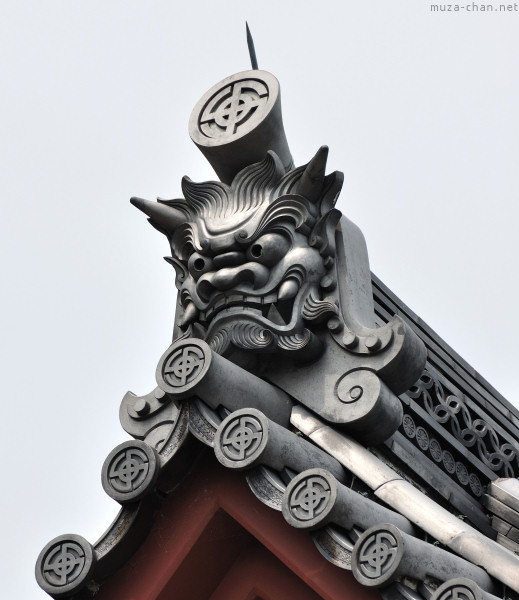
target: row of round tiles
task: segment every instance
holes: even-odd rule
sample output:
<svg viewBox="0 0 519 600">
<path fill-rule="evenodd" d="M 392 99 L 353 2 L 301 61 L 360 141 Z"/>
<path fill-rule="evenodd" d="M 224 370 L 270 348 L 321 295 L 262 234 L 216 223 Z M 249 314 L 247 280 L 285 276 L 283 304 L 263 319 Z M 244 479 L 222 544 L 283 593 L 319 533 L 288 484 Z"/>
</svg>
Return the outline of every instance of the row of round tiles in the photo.
<svg viewBox="0 0 519 600">
<path fill-rule="evenodd" d="M 431 456 L 436 463 L 442 464 L 446 472 L 450 475 L 455 475 L 460 483 L 465 486 L 468 485 L 473 494 L 477 497 L 481 496 L 483 492 L 483 486 L 478 476 L 474 473 L 469 473 L 466 466 L 461 461 L 456 461 L 451 452 L 447 450 L 443 450 L 439 442 L 434 438 L 430 438 L 428 432 L 421 426 L 417 427 L 414 421 L 410 415 L 405 415 L 403 421 L 402 425 L 404 432 L 408 438 L 414 439 L 419 447 L 424 453 L 428 451 Z"/>
<path fill-rule="evenodd" d="M 102 471 L 103 487 L 110 496 L 123 504 L 140 500 L 153 488 L 159 469 L 159 461 L 155 450 L 142 441 L 131 439 L 115 448 L 106 459 Z M 90 577 L 95 565 L 95 551 L 89 543 L 79 536 L 69 535 L 55 538 L 43 549 L 37 562 L 36 574 L 38 582 L 43 589 L 56 597 L 62 597 L 76 590 Z M 261 423 L 249 415 L 241 415 L 228 423 L 221 433 L 219 448 L 228 461 L 243 461 L 261 449 L 263 437 Z M 324 510 L 331 499 L 329 491 L 316 487 L 313 477 L 305 476 L 302 481 L 305 485 L 300 490 L 298 486 L 292 491 L 296 494 L 292 499 L 295 518 L 301 518 L 305 521 L 317 518 Z M 422 451 L 428 450 L 437 462 L 442 461 L 446 469 L 456 473 L 461 482 L 471 482 L 470 476 L 457 466 L 462 463 L 457 463 L 448 451 L 443 451 L 436 440 L 430 439 L 424 427 L 416 427 L 412 419 L 406 415 L 403 425 L 406 436 L 415 439 Z"/>
</svg>

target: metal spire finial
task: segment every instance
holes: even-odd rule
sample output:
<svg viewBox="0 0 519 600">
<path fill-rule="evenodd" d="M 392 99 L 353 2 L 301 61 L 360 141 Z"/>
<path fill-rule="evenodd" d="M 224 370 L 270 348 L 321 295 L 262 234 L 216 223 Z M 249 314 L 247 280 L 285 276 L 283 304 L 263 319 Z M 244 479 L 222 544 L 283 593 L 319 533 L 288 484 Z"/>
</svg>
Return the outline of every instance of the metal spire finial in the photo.
<svg viewBox="0 0 519 600">
<path fill-rule="evenodd" d="M 246 27 L 247 43 L 249 51 L 252 69 L 254 70 L 258 70 L 258 64 L 253 39 L 247 21 L 246 23 Z"/>
</svg>

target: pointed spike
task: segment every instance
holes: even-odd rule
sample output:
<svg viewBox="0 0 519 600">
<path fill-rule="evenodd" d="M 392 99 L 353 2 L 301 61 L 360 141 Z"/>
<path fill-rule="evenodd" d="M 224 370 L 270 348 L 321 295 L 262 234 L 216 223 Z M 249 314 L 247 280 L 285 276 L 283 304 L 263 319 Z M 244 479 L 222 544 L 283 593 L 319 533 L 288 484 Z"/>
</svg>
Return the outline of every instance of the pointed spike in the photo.
<svg viewBox="0 0 519 600">
<path fill-rule="evenodd" d="M 247 21 L 246 22 L 246 29 L 247 43 L 250 57 L 251 65 L 253 70 L 258 70 L 258 64 L 255 50 L 254 43 Z"/>
<path fill-rule="evenodd" d="M 281 317 L 287 325 L 291 322 L 293 310 L 293 304 L 292 300 L 282 301 L 278 299 L 276 307 Z"/>
<path fill-rule="evenodd" d="M 328 145 L 322 145 L 318 150 L 315 155 L 310 161 L 307 166 L 306 170 L 309 175 L 312 179 L 320 178 L 324 178 L 329 150 Z"/>
<path fill-rule="evenodd" d="M 279 289 L 278 296 L 278 301 L 283 301 L 288 300 L 296 296 L 299 290 L 299 286 L 297 282 L 293 279 L 286 279 L 281 285 Z"/>
<path fill-rule="evenodd" d="M 278 310 L 274 304 L 272 304 L 269 309 L 268 313 L 267 314 L 267 319 L 273 323 L 282 326 L 286 325 L 286 323 L 283 319 Z"/>
<path fill-rule="evenodd" d="M 133 197 L 130 200 L 131 204 L 149 216 L 153 222 L 170 232 L 175 230 L 178 226 L 186 221 L 185 215 L 180 211 L 162 203 L 152 202 L 144 199 Z"/>
<path fill-rule="evenodd" d="M 184 281 L 187 275 L 187 269 L 185 265 L 179 260 L 173 257 L 166 256 L 164 259 L 167 263 L 171 265 L 175 270 L 176 275 L 176 279 L 181 283 Z"/>
<path fill-rule="evenodd" d="M 312 202 L 316 202 L 319 198 L 323 185 L 325 177 L 326 166 L 328 155 L 328 146 L 322 145 L 313 158 L 309 162 L 304 171 L 298 184 L 297 193 L 305 197 Z"/>
<path fill-rule="evenodd" d="M 179 323 L 180 329 L 185 330 L 189 324 L 193 323 L 197 319 L 199 315 L 199 311 L 196 307 L 193 302 L 190 302 L 185 309 L 184 314 Z"/>
</svg>

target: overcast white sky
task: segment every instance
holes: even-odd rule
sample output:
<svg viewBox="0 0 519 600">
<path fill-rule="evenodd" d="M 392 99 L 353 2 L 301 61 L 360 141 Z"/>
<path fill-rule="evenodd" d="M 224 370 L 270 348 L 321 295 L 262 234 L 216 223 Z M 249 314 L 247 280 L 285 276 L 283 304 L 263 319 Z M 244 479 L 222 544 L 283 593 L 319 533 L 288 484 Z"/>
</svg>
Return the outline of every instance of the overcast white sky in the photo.
<svg viewBox="0 0 519 600">
<path fill-rule="evenodd" d="M 2 589 L 5 598 L 46 599 L 33 580 L 34 561 L 44 544 L 61 533 L 79 533 L 93 543 L 110 524 L 119 507 L 102 492 L 99 471 L 108 452 L 127 437 L 117 421 L 120 401 L 128 389 L 142 395 L 153 388 L 156 363 L 170 342 L 174 302 L 173 272 L 161 257 L 167 253 L 166 242 L 128 202 L 129 197 L 180 197 L 180 179 L 185 173 L 198 182 L 215 177 L 186 132 L 190 111 L 201 95 L 223 77 L 249 68 L 243 21 L 248 18 L 255 40 L 260 68 L 271 71 L 281 82 L 286 134 L 297 165 L 305 163 L 323 142 L 330 146 L 329 168 L 346 172 L 339 208 L 361 227 L 366 237 L 373 271 L 517 407 L 517 346 L 519 150 L 519 12 L 431 12 L 427 0 L 248 1 L 4 0 L 0 5 L 0 105 L 1 273 L 1 339 L 4 481 L 0 500 Z"/>
</svg>

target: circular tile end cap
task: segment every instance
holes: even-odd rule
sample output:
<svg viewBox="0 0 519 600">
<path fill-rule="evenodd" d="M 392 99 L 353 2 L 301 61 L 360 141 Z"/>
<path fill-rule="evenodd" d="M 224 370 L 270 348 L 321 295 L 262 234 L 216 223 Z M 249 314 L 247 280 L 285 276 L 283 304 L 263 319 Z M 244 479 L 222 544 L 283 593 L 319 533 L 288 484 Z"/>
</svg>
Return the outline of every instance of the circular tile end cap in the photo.
<svg viewBox="0 0 519 600">
<path fill-rule="evenodd" d="M 238 409 L 232 413 L 221 423 L 216 432 L 214 442 L 215 455 L 219 462 L 226 467 L 240 470 L 256 466 L 255 462 L 261 456 L 268 442 L 269 421 L 261 411 L 253 408 Z"/>
<path fill-rule="evenodd" d="M 152 491 L 160 470 L 160 464 L 156 451 L 143 441 L 135 440 L 130 440 L 119 445 L 110 452 L 103 464 L 101 477 L 103 488 L 108 495 L 121 504 L 125 504 L 138 501 Z"/>
<path fill-rule="evenodd" d="M 352 554 L 352 572 L 356 579 L 363 585 L 369 587 L 381 587 L 393 581 L 398 575 L 398 568 L 404 556 L 405 551 L 403 538 L 399 529 L 391 524 L 382 524 L 370 528 L 364 532 L 355 545 Z"/>
<path fill-rule="evenodd" d="M 209 345 L 204 341 L 192 338 L 174 342 L 163 355 L 159 361 L 156 372 L 156 380 L 159 387 L 171 397 L 181 399 L 193 395 L 194 389 L 207 373 L 212 360 L 212 354 Z"/>
<path fill-rule="evenodd" d="M 439 586 L 432 596 L 431 600 L 483 600 L 483 593 L 477 584 L 471 580 L 463 577 L 459 577 L 448 581 Z"/>
<path fill-rule="evenodd" d="M 60 598 L 71 595 L 81 589 L 90 579 L 96 562 L 95 553 L 91 544 L 81 536 L 74 534 L 66 534 L 57 537 L 50 541 L 41 551 L 36 562 L 35 574 L 38 585 L 47 593 L 56 598 Z"/>
<path fill-rule="evenodd" d="M 282 511 L 284 518 L 291 526 L 301 529 L 308 529 L 324 525 L 328 516 L 333 508 L 337 497 L 337 482 L 334 476 L 328 471 L 324 469 L 315 468 L 304 471 L 293 479 L 288 485 L 283 498 Z"/>
<path fill-rule="evenodd" d="M 270 72 L 259 70 L 251 70 L 234 74 L 217 83 L 206 92 L 194 107 L 189 120 L 189 133 L 192 140 L 199 146 L 210 147 L 226 145 L 249 134 L 260 125 L 269 115 L 279 97 L 279 82 Z"/>
</svg>

